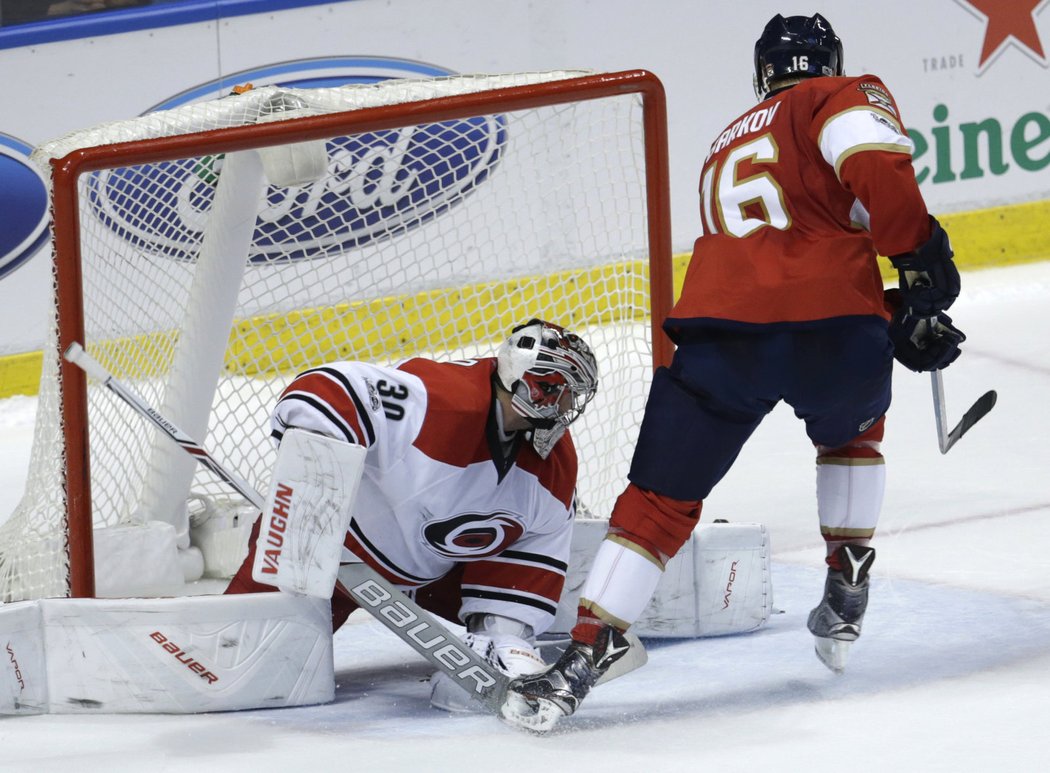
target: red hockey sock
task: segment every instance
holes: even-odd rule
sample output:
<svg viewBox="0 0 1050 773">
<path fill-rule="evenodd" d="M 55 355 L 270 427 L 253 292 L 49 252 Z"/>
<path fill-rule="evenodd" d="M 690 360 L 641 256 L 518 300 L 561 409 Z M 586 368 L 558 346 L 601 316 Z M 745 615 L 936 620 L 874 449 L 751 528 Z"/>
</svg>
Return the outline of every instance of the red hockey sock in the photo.
<svg viewBox="0 0 1050 773">
<path fill-rule="evenodd" d="M 574 641 L 591 646 L 595 644 L 598 634 L 607 624 L 593 614 L 590 610 L 580 606 L 578 609 L 578 617 L 576 626 L 572 629 L 571 636 Z"/>
</svg>

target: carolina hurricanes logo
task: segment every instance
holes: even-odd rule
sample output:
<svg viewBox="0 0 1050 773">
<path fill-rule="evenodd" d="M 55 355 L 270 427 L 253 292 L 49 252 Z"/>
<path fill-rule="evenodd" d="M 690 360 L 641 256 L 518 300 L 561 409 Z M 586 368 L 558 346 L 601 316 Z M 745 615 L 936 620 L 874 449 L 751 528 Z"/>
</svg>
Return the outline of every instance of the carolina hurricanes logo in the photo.
<svg viewBox="0 0 1050 773">
<path fill-rule="evenodd" d="M 524 532 L 524 524 L 504 513 L 467 513 L 450 518 L 425 524 L 422 529 L 424 543 L 441 556 L 458 560 L 484 557 L 498 554 L 521 537 Z"/>
</svg>

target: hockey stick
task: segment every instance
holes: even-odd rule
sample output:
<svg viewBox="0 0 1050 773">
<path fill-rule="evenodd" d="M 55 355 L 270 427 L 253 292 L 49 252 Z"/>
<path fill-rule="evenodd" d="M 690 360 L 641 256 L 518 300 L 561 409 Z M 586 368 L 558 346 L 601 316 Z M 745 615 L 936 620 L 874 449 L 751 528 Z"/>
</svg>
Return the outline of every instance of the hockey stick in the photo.
<svg viewBox="0 0 1050 773">
<path fill-rule="evenodd" d="M 958 424 L 949 433 L 944 393 L 942 370 L 932 370 L 931 375 L 931 382 L 936 425 L 939 447 L 942 454 L 946 454 L 959 439 L 994 407 L 998 394 L 993 390 L 986 392 L 966 411 Z M 930 286 L 928 279 L 920 277 L 906 278 L 906 272 L 900 271 L 901 286 L 917 287 Z M 930 317 L 923 318 L 929 326 L 929 330 L 935 330 L 938 319 L 936 314 Z M 908 312 L 917 317 L 913 312 L 910 307 Z"/>
<path fill-rule="evenodd" d="M 477 696 L 495 714 L 503 702 L 509 682 L 507 677 L 484 661 L 472 650 L 464 645 L 432 616 L 364 563 L 343 566 L 340 571 L 354 578 L 349 591 L 362 607 L 430 662 Z M 97 380 L 260 510 L 264 508 L 264 498 L 245 480 L 226 468 L 190 437 L 145 402 L 139 395 L 116 379 L 78 343 L 72 343 L 63 357 Z"/>
<path fill-rule="evenodd" d="M 945 455 L 953 445 L 982 418 L 989 413 L 996 404 L 997 394 L 995 390 L 990 390 L 980 397 L 965 413 L 957 425 L 949 433 L 947 429 L 948 423 L 944 392 L 942 370 L 933 370 L 931 374 L 931 381 L 936 424 L 940 452 Z"/>
<path fill-rule="evenodd" d="M 342 565 L 339 576 L 346 581 L 347 589 L 362 607 L 429 662 L 477 697 L 488 708 L 498 716 L 509 686 L 508 677 L 487 663 L 426 611 L 364 563 Z M 102 384 L 260 510 L 264 507 L 264 499 L 247 481 L 226 468 L 190 437 L 153 408 L 140 396 L 113 376 L 79 344 L 73 342 L 63 357 Z M 635 636 L 630 653 L 620 661 L 629 661 L 618 668 L 610 668 L 605 680 L 616 678 L 644 664 L 647 658 L 644 648 Z"/>
<path fill-rule="evenodd" d="M 226 469 L 188 435 L 147 404 L 145 400 L 134 391 L 117 380 L 96 360 L 88 354 L 80 344 L 73 342 L 64 354 L 66 360 L 84 370 L 87 375 L 100 382 L 156 427 L 163 432 L 200 463 L 227 483 L 246 499 L 261 510 L 264 504 L 263 498 L 257 493 L 247 481 Z"/>
</svg>

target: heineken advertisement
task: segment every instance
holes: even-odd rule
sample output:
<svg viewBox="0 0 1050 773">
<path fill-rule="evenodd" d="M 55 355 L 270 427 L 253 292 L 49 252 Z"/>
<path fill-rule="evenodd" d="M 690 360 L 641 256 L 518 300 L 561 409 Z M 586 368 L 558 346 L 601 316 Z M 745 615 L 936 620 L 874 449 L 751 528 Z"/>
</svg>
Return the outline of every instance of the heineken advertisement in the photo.
<svg viewBox="0 0 1050 773">
<path fill-rule="evenodd" d="M 843 40 L 847 75 L 873 73 L 893 92 L 914 145 L 914 167 L 930 210 L 950 220 L 960 255 L 1018 256 L 1026 260 L 1050 257 L 1050 239 L 1020 239 L 1013 224 L 1039 222 L 1050 203 L 1050 0 L 888 0 L 787 5 L 781 0 L 640 3 L 636 0 L 532 0 L 528 3 L 501 3 L 500 13 L 491 13 L 491 0 L 446 0 L 442 2 L 337 0 L 237 0 L 199 0 L 193 3 L 160 3 L 25 25 L 0 26 L 0 75 L 6 91 L 0 121 L 0 223 L 0 395 L 5 394 L 5 358 L 39 351 L 43 341 L 50 279 L 45 182 L 27 158 L 33 146 L 79 128 L 132 117 L 186 102 L 217 98 L 241 82 L 319 85 L 452 73 L 584 68 L 599 71 L 646 69 L 660 77 L 667 91 L 673 247 L 686 253 L 698 231 L 698 173 L 710 144 L 731 120 L 752 106 L 753 43 L 774 14 L 823 12 Z"/>
<path fill-rule="evenodd" d="M 931 125 L 922 128 L 908 127 L 908 133 L 915 143 L 914 164 L 918 181 L 935 185 L 976 178 L 1005 175 L 1013 169 L 1023 172 L 1038 172 L 1050 165 L 1050 117 L 1044 112 L 1027 112 L 1013 119 L 990 116 L 981 120 L 950 123 L 950 111 L 947 105 L 940 103 L 933 108 Z"/>
<path fill-rule="evenodd" d="M 885 67 L 876 70 L 893 89 L 903 112 L 904 122 L 915 144 L 914 160 L 916 175 L 934 211 L 955 212 L 1050 199 L 1050 181 L 1045 170 L 1050 164 L 1050 65 L 1047 55 L 1050 38 L 1050 4 L 1045 0 L 929 0 L 911 4 L 911 11 L 896 18 L 908 21 L 894 33 L 900 36 Z M 887 3 L 879 8 L 892 12 Z"/>
</svg>

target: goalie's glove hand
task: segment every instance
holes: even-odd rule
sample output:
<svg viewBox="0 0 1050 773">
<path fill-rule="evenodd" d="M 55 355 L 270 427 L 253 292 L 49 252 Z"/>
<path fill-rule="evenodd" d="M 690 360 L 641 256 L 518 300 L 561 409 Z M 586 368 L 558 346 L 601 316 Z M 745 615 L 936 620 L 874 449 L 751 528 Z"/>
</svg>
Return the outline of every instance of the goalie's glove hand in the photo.
<svg viewBox="0 0 1050 773">
<path fill-rule="evenodd" d="M 619 630 L 606 626 L 599 633 L 593 646 L 574 641 L 565 651 L 554 665 L 545 671 L 513 680 L 510 685 L 506 699 L 501 709 L 501 716 L 507 723 L 538 733 L 548 732 L 563 717 L 572 715 L 597 681 L 611 665 L 625 655 L 631 646 Z"/>
<path fill-rule="evenodd" d="M 930 317 L 921 317 L 908 313 L 908 309 L 900 309 L 894 314 L 889 327 L 889 335 L 894 345 L 894 357 L 909 369 L 918 372 L 934 371 L 945 368 L 957 359 L 961 352 L 960 345 L 967 337 L 952 324 L 952 319 L 942 312 Z"/>
<path fill-rule="evenodd" d="M 961 279 L 953 258 L 954 254 L 947 235 L 936 219 L 930 216 L 931 236 L 927 241 L 911 252 L 889 257 L 899 274 L 899 283 L 904 305 L 909 307 L 917 317 L 931 317 L 950 308 L 960 293 Z"/>
</svg>

